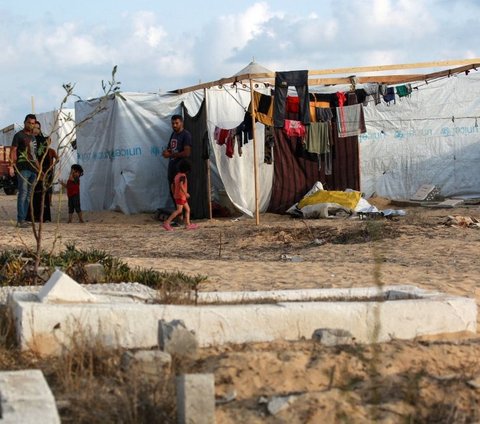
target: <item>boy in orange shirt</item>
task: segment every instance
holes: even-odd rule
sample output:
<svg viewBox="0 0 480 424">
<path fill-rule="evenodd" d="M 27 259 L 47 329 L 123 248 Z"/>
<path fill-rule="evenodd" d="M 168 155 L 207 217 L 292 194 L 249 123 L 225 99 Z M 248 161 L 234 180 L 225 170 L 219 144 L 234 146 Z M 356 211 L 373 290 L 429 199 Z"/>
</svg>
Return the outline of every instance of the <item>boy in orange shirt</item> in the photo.
<svg viewBox="0 0 480 424">
<path fill-rule="evenodd" d="M 163 228 L 168 231 L 173 231 L 173 227 L 171 226 L 171 222 L 185 211 L 185 229 L 190 230 L 198 228 L 198 225 L 190 223 L 190 208 L 188 202 L 189 197 L 188 188 L 187 174 L 191 169 L 191 164 L 186 160 L 182 160 L 178 165 L 178 171 L 175 177 L 171 188 L 176 204 L 176 209 L 163 224 Z"/>
</svg>

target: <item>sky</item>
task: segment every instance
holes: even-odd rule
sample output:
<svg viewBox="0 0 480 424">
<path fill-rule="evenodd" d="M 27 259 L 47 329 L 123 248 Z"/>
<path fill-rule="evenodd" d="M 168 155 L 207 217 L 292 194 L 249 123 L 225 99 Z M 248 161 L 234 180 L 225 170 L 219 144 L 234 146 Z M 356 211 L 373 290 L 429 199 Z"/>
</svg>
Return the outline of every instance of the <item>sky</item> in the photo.
<svg viewBox="0 0 480 424">
<path fill-rule="evenodd" d="M 33 1 L 0 0 L 0 129 L 14 123 L 22 123 L 26 114 L 32 112 L 32 104 L 36 113 L 58 109 L 65 94 L 63 83 L 75 84 L 74 93 L 83 100 L 103 95 L 101 82 L 110 80 L 113 67 L 118 65 L 116 78 L 124 92 L 162 92 L 230 76 L 253 60 L 273 71 L 299 70 L 423 62 L 480 57 L 480 0 L 277 0 L 273 1 L 227 0 L 200 1 L 184 0 L 180 2 L 154 0 L 88 0 L 69 2 L 63 0 Z M 72 97 L 66 105 L 72 107 L 76 98 Z"/>
</svg>

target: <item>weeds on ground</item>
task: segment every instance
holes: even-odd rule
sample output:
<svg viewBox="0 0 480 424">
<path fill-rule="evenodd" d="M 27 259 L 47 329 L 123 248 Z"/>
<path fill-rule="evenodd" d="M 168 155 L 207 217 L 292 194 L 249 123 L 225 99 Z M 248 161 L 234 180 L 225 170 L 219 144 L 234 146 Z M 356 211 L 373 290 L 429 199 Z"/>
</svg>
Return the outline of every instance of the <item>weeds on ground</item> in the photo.
<svg viewBox="0 0 480 424">
<path fill-rule="evenodd" d="M 101 340 L 86 336 L 85 330 L 79 329 L 73 332 L 58 358 L 50 359 L 43 370 L 54 394 L 61 413 L 62 422 L 91 423 L 121 422 L 126 423 L 166 423 L 175 422 L 174 386 L 171 377 L 172 373 L 146 377 L 143 373 L 132 372 L 122 367 L 123 350 L 110 348 L 104 345 Z"/>
<path fill-rule="evenodd" d="M 152 288 L 158 291 L 158 301 L 165 303 L 196 303 L 199 285 L 208 278 L 202 275 L 191 276 L 178 271 L 172 272 L 162 272 L 138 267 L 132 268 L 127 264 L 103 251 L 94 249 L 86 250 L 81 250 L 70 244 L 66 245 L 66 249 L 57 255 L 42 252 L 41 257 L 39 275 L 41 271 L 48 277 L 57 268 L 61 269 L 76 281 L 82 284 L 96 283 L 98 281 L 90 281 L 84 265 L 95 263 L 99 263 L 103 265 L 105 272 L 104 281 L 109 283 L 136 282 Z M 27 250 L 15 249 L 0 253 L 0 286 L 21 286 L 33 284 L 35 258 L 34 253 Z M 45 282 L 46 278 L 38 275 L 40 281 Z"/>
</svg>

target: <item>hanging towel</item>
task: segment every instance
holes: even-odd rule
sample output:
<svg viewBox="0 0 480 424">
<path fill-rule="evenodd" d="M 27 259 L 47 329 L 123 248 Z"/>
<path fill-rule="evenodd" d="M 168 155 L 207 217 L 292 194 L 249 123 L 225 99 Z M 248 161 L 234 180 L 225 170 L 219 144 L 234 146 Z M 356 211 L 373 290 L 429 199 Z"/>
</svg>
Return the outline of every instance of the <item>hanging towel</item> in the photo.
<svg viewBox="0 0 480 424">
<path fill-rule="evenodd" d="M 356 136 L 362 133 L 366 132 L 365 122 L 364 118 L 363 107 L 361 104 L 355 104 L 355 105 L 339 107 L 337 109 L 337 117 L 338 137 L 345 137 Z"/>
</svg>

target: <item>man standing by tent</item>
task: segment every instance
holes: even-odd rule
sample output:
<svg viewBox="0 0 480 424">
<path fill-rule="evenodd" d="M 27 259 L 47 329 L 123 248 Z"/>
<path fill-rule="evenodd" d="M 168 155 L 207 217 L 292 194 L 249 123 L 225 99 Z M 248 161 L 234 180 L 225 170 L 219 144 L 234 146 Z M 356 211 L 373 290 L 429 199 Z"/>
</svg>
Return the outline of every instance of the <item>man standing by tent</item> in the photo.
<svg viewBox="0 0 480 424">
<path fill-rule="evenodd" d="M 192 137 L 190 132 L 184 129 L 183 117 L 180 115 L 173 115 L 171 119 L 171 123 L 173 131 L 170 137 L 167 149 L 162 152 L 163 157 L 169 159 L 168 168 L 168 181 L 170 193 L 175 206 L 175 200 L 171 188 L 173 181 L 178 170 L 177 168 L 178 164 L 182 159 L 187 158 L 191 155 L 192 147 Z"/>
<path fill-rule="evenodd" d="M 27 214 L 29 213 L 30 195 L 32 188 L 36 181 L 39 165 L 36 155 L 36 142 L 33 133 L 34 128 L 37 121 L 36 116 L 32 114 L 28 114 L 25 118 L 24 123 L 24 128 L 15 134 L 12 143 L 12 147 L 10 153 L 10 166 L 9 171 L 11 176 L 13 176 L 16 168 L 18 174 L 17 178 L 18 184 L 17 211 L 17 227 L 26 227 L 31 226 L 26 222 Z"/>
</svg>

